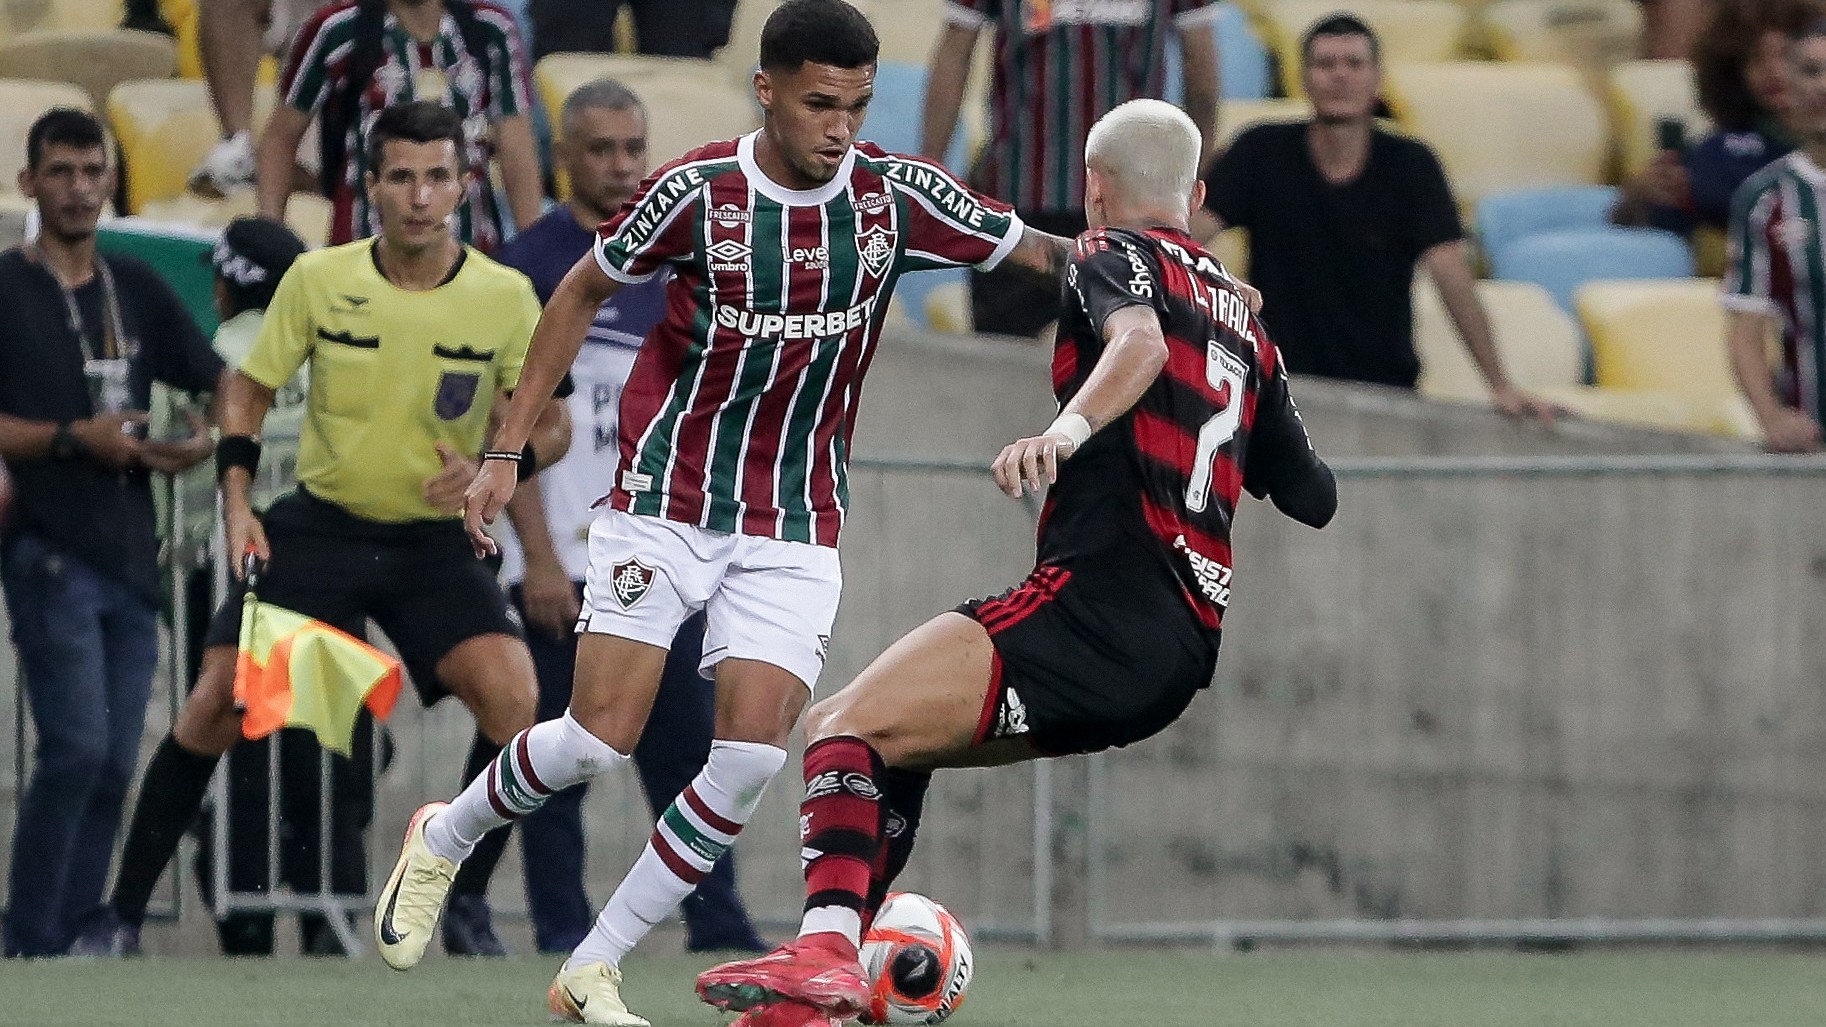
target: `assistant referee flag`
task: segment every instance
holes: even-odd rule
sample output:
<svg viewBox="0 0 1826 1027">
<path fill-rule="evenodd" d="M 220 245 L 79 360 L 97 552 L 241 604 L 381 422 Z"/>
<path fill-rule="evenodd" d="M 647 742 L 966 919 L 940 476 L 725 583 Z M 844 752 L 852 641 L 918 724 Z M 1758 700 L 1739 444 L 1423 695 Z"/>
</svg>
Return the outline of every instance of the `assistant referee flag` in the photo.
<svg viewBox="0 0 1826 1027">
<path fill-rule="evenodd" d="M 290 610 L 257 601 L 250 590 L 245 598 L 234 686 L 235 705 L 243 711 L 243 735 L 250 740 L 262 738 L 285 726 L 311 728 L 323 746 L 346 756 L 352 754 L 354 722 L 363 704 L 381 721 L 389 715 L 401 689 L 402 675 L 398 661 L 356 637 Z"/>
</svg>

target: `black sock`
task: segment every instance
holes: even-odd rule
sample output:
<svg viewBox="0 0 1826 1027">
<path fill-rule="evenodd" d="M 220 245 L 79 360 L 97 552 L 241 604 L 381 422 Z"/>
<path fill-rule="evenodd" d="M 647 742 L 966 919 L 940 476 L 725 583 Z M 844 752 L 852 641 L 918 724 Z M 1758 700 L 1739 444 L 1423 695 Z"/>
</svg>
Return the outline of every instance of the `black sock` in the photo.
<svg viewBox="0 0 1826 1027">
<path fill-rule="evenodd" d="M 460 866 L 451 886 L 451 896 L 473 895 L 484 896 L 496 867 L 503 855 L 511 835 L 511 823 L 487 832 L 476 844 L 471 853 Z M 464 772 L 463 787 L 485 771 L 504 748 L 477 732 Z"/>
<path fill-rule="evenodd" d="M 927 790 L 931 779 L 931 773 L 890 767 L 882 777 L 883 798 L 887 811 L 883 845 L 879 861 L 874 869 L 864 919 L 865 930 L 883 903 L 894 882 L 905 868 L 911 856 Z"/>
<path fill-rule="evenodd" d="M 180 746 L 174 737 L 168 734 L 160 743 L 145 772 L 122 856 L 113 897 L 114 912 L 127 924 L 137 927 L 142 923 L 149 898 L 166 866 L 170 863 L 180 840 L 197 816 L 219 756 L 194 754 Z"/>
</svg>

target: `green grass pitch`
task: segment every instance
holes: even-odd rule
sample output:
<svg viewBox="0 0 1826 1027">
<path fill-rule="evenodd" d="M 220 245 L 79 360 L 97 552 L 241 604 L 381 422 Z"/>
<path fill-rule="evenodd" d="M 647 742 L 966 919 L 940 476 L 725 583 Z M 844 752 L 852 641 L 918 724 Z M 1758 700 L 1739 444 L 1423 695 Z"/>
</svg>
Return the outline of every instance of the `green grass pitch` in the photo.
<svg viewBox="0 0 1826 1027">
<path fill-rule="evenodd" d="M 1266 951 L 1225 957 L 1206 951 L 1132 949 L 1064 955 L 992 948 L 980 953 L 977 978 L 965 1007 L 950 1022 L 960 1027 L 1333 1027 L 1796 1027 L 1826 1019 L 1826 956 L 1751 950 L 1708 952 L 1652 949 L 1559 955 L 1394 953 L 1385 951 Z M 391 973 L 372 957 L 364 961 L 164 959 L 111 963 L 70 960 L 0 965 L 0 1025 L 120 1027 L 282 1027 L 320 1025 L 495 1027 L 546 1022 L 542 996 L 556 964 L 543 958 L 492 962 L 433 959 L 407 975 Z M 627 963 L 629 1003 L 660 1027 L 716 1027 L 729 1019 L 696 1002 L 690 982 L 707 961 L 697 957 L 636 956 Z"/>
</svg>

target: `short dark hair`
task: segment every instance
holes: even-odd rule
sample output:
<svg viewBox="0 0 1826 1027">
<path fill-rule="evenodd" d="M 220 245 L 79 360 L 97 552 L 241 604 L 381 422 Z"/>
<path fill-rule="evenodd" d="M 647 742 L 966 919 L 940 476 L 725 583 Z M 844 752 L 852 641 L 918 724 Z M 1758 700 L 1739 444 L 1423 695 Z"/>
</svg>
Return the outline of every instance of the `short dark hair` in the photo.
<svg viewBox="0 0 1826 1027">
<path fill-rule="evenodd" d="M 873 26 L 859 10 L 843 0 L 787 0 L 770 15 L 764 26 L 760 43 L 760 66 L 769 71 L 795 72 L 807 62 L 849 69 L 864 67 L 878 62 L 879 42 Z"/>
<path fill-rule="evenodd" d="M 105 146 L 105 134 L 101 123 L 91 112 L 69 107 L 53 107 L 40 116 L 30 127 L 27 138 L 27 170 L 35 170 L 43 158 L 46 148 L 52 145 L 63 145 L 85 150 Z"/>
<path fill-rule="evenodd" d="M 467 171 L 467 152 L 462 120 L 453 109 L 439 102 L 428 100 L 418 100 L 392 105 L 382 110 L 372 123 L 367 136 L 367 170 L 376 173 L 380 170 L 386 142 L 396 140 L 417 143 L 429 143 L 448 139 L 454 144 L 459 171 Z"/>
<path fill-rule="evenodd" d="M 1373 29 L 1362 19 L 1352 14 L 1340 11 L 1323 17 L 1310 26 L 1301 37 L 1300 52 L 1303 63 L 1310 59 L 1312 44 L 1319 37 L 1361 36 L 1368 39 L 1372 61 L 1380 63 L 1381 51 L 1379 38 Z"/>
</svg>

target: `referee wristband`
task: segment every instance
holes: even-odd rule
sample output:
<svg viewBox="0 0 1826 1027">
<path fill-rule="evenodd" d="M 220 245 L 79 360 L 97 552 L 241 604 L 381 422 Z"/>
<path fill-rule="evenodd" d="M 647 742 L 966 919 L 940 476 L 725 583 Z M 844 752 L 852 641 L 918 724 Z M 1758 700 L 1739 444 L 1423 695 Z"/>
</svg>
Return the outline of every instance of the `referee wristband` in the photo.
<svg viewBox="0 0 1826 1027">
<path fill-rule="evenodd" d="M 482 461 L 510 461 L 516 464 L 516 480 L 523 482 L 534 475 L 536 468 L 536 454 L 530 441 L 519 452 L 509 451 L 488 451 L 483 454 Z"/>
<path fill-rule="evenodd" d="M 1044 433 L 1063 437 L 1069 441 L 1074 452 L 1092 435 L 1092 429 L 1087 419 L 1078 413 L 1061 413 Z"/>
<path fill-rule="evenodd" d="M 216 447 L 217 482 L 221 483 L 230 469 L 238 467 L 246 470 L 251 477 L 256 474 L 262 451 L 261 443 L 254 437 L 247 435 L 227 435 L 219 438 Z"/>
</svg>

